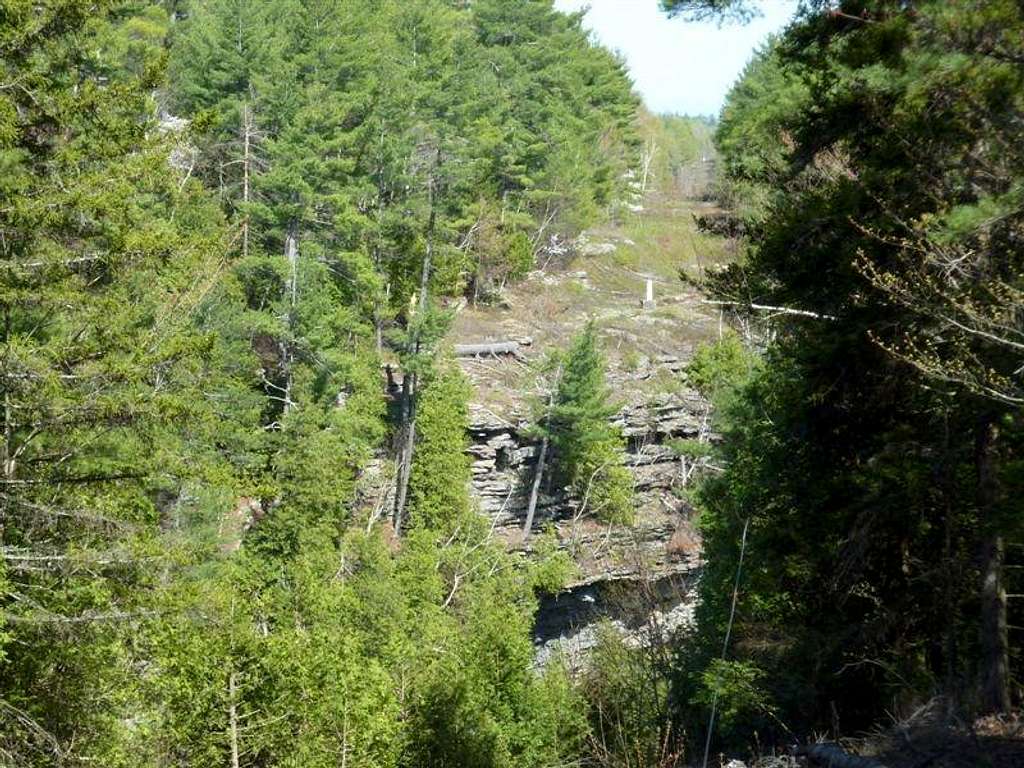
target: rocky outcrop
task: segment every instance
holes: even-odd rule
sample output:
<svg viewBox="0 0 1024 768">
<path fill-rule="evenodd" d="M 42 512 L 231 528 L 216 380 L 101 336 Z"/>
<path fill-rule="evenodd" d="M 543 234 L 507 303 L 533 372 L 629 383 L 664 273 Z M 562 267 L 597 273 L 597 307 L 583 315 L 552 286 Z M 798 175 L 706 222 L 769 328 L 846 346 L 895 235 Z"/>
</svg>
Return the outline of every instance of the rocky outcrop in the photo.
<svg viewBox="0 0 1024 768">
<path fill-rule="evenodd" d="M 627 441 L 627 464 L 634 474 L 638 505 L 641 510 L 653 504 L 661 504 L 674 510 L 679 507 L 668 496 L 681 484 L 680 461 L 671 445 L 672 440 L 684 438 L 694 439 L 707 432 L 707 406 L 696 393 L 658 395 L 649 401 L 631 403 L 623 408 L 614 419 Z M 529 492 L 529 481 L 532 477 L 539 451 L 538 442 L 529 435 L 529 422 L 521 418 L 505 418 L 481 406 L 471 406 L 469 430 L 471 444 L 468 452 L 472 458 L 472 487 L 482 513 L 494 519 L 496 529 L 517 530 L 522 525 Z M 549 489 L 541 495 L 536 525 L 542 528 L 546 523 L 572 518 L 578 505 L 559 488 Z"/>
<path fill-rule="evenodd" d="M 690 624 L 693 619 L 697 570 L 693 568 L 657 577 L 638 574 L 629 578 L 600 580 L 577 585 L 542 601 L 535 620 L 534 639 L 537 648 L 535 663 L 540 668 L 557 657 L 573 668 L 581 667 L 587 654 L 600 640 L 602 627 L 616 631 L 633 647 L 663 644 L 676 631 Z"/>
<path fill-rule="evenodd" d="M 575 663 L 597 641 L 597 625 L 607 620 L 635 644 L 649 641 L 651 632 L 670 632 L 685 623 L 693 612 L 693 588 L 699 564 L 700 539 L 692 523 L 692 510 L 685 500 L 685 485 L 690 476 L 672 443 L 680 439 L 707 438 L 707 404 L 694 392 L 637 398 L 622 408 L 614 420 L 627 440 L 626 464 L 634 475 L 637 509 L 634 525 L 607 525 L 579 513 L 579 504 L 564 488 L 544 488 L 539 499 L 534 528 L 553 527 L 562 546 L 572 555 L 578 566 L 580 578 L 563 593 L 543 600 L 535 631 L 540 664 L 559 649 Z M 482 406 L 471 407 L 469 454 L 472 458 L 472 488 L 481 512 L 492 520 L 494 532 L 511 547 L 523 546 L 521 532 L 540 446 L 523 418 L 501 416 Z M 673 359 L 658 362 L 671 367 Z"/>
</svg>

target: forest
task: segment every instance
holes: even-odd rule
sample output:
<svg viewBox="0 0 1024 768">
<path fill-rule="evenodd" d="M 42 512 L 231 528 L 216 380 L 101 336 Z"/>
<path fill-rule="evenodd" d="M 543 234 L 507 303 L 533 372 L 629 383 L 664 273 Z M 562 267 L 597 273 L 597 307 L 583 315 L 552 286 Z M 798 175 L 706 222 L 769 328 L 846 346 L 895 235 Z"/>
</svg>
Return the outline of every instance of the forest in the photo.
<svg viewBox="0 0 1024 768">
<path fill-rule="evenodd" d="M 1024 761 L 1024 105 L 1024 3 L 1008 0 L 803 0 L 792 23 L 755 53 L 713 124 L 648 113 L 622 60 L 547 0 L 5 0 L 0 1 L 0 389 L 0 767 L 78 766 L 681 768 L 742 759 L 765 766 L 1008 766 Z M 670 265 L 678 289 L 715 314 L 716 338 L 696 344 L 672 384 L 708 403 L 699 439 L 670 443 L 685 476 L 676 494 L 701 539 L 693 618 L 650 645 L 625 642 L 606 626 L 585 663 L 537 663 L 534 630 L 539 605 L 579 582 L 579 566 L 543 504 L 562 488 L 574 516 L 611 535 L 642 523 L 612 358 L 626 360 L 607 315 L 555 331 L 559 344 L 522 355 L 533 339 L 509 340 L 498 352 L 531 375 L 529 501 L 515 542 L 502 541 L 474 495 L 469 424 L 477 396 L 452 330 L 468 312 L 498 311 L 585 250 L 585 232 L 641 215 L 652 182 L 672 186 L 684 165 L 715 167 L 705 202 L 727 219 L 732 257 L 722 264 Z M 660 0 L 664 16 L 741 24 L 759 12 L 756 0 Z M 680 237 L 692 239 L 690 210 L 667 207 Z M 941 737 L 916 748 L 907 734 L 924 723 Z M 714 163 L 696 148 L 713 132 Z M 898 749 L 881 737 L 902 722 Z"/>
</svg>

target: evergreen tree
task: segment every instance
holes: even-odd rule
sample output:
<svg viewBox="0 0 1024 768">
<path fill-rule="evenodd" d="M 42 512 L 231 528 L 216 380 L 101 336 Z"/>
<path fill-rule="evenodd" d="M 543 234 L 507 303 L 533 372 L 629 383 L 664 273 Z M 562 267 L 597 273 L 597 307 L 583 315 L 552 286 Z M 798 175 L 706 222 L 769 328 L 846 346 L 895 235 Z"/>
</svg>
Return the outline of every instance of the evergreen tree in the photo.
<svg viewBox="0 0 1024 768">
<path fill-rule="evenodd" d="M 566 353 L 547 427 L 550 433 L 560 477 L 571 486 L 585 510 L 606 521 L 623 522 L 632 519 L 632 477 L 624 465 L 624 446 L 620 431 L 609 422 L 618 408 L 611 401 L 611 393 L 605 382 L 605 363 L 594 323 L 590 322 L 575 339 Z"/>
<path fill-rule="evenodd" d="M 1021 176 L 1018 128 L 1022 89 L 1007 33 L 1023 24 L 1018 4 L 846 2 L 834 13 L 810 8 L 732 93 L 719 141 L 729 173 L 764 185 L 767 209 L 757 220 L 747 261 L 711 276 L 707 286 L 725 300 L 803 310 L 777 322 L 763 368 L 728 385 L 720 413 L 725 471 L 700 491 L 708 568 L 702 583 L 699 642 L 689 649 L 676 695 L 698 723 L 692 704 L 705 701 L 729 618 L 743 530 L 749 531 L 729 660 L 768 694 L 753 724 L 770 728 L 773 703 L 788 726 L 813 728 L 830 701 L 847 728 L 870 724 L 886 708 L 939 689 L 967 713 L 1007 709 L 1020 652 L 1008 631 L 1004 543 L 1021 537 L 1021 518 L 1012 501 L 1020 489 L 1019 358 L 1020 204 L 1014 191 Z M 784 129 L 793 144 L 761 170 L 751 165 L 746 148 L 766 145 Z M 760 102 L 791 103 L 797 108 L 780 120 L 752 106 Z"/>
<path fill-rule="evenodd" d="M 417 418 L 418 445 L 413 462 L 410 483 L 410 515 L 413 523 L 440 531 L 451 530 L 470 508 L 469 492 L 470 462 L 466 453 L 469 387 L 461 371 L 451 363 L 446 363 L 426 386 Z"/>
<path fill-rule="evenodd" d="M 220 216 L 199 187 L 170 166 L 170 144 L 157 130 L 149 94 L 159 73 L 151 63 L 125 63 L 123 33 L 133 34 L 131 25 L 115 25 L 110 5 L 72 2 L 42 7 L 15 5 L 5 14 L 0 37 L 3 81 L 19 84 L 0 93 L 0 156 L 5 170 L 0 187 L 1 313 L 3 317 L 3 487 L 0 537 L 7 574 L 2 598 L 8 642 L 0 672 L 0 745 L 4 761 L 24 766 L 102 760 L 126 717 L 133 690 L 130 647 L 120 641 L 145 614 L 148 589 L 171 562 L 158 533 L 175 525 L 182 489 L 198 475 L 183 449 L 193 437 L 180 425 L 205 418 L 204 373 L 210 342 L 190 322 L 217 272 L 224 247 Z"/>
<path fill-rule="evenodd" d="M 565 557 L 541 539 L 534 563 L 508 553 L 469 504 L 464 429 L 467 389 L 457 370 L 434 359 L 447 322 L 441 300 L 465 291 L 485 252 L 473 239 L 487 217 L 501 245 L 494 271 L 513 279 L 527 270 L 544 232 L 578 226 L 609 203 L 630 156 L 633 98 L 620 63 L 590 43 L 578 24 L 540 2 L 511 15 L 532 30 L 510 58 L 516 81 L 500 91 L 491 50 L 504 44 L 478 36 L 476 9 L 442 1 L 200 0 L 187 3 L 13 5 L 0 23 L 0 81 L 17 86 L 0 88 L 0 250 L 3 260 L 4 490 L 1 501 L 0 762 L 22 765 L 440 765 L 521 766 L 565 763 L 577 753 L 587 731 L 580 700 L 562 673 L 534 674 L 530 631 L 538 589 L 559 589 L 567 572 Z M 386 441 L 386 417 L 379 363 L 389 344 L 398 353 L 408 382 L 411 527 L 399 543 L 355 513 L 360 474 Z M 502 134 L 511 109 L 521 122 Z"/>
</svg>

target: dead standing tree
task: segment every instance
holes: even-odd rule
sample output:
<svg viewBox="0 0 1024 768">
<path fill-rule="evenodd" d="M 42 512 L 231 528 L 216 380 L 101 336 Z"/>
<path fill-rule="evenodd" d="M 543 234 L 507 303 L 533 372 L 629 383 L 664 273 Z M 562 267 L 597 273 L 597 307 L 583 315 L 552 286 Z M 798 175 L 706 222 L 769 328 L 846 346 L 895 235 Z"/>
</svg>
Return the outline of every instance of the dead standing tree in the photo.
<svg viewBox="0 0 1024 768">
<path fill-rule="evenodd" d="M 531 491 L 522 532 L 523 541 L 528 539 L 531 533 L 541 485 L 546 467 L 550 446 L 550 419 L 562 373 L 562 366 L 559 365 L 552 384 L 548 388 L 549 392 L 545 409 L 538 420 L 538 426 L 542 433 L 541 444 L 537 464 L 531 486 Z"/>
<path fill-rule="evenodd" d="M 239 111 L 237 136 L 218 147 L 218 153 L 233 159 L 222 159 L 218 165 L 220 197 L 231 199 L 231 204 L 239 218 L 242 257 L 246 259 L 250 255 L 251 227 L 249 205 L 257 200 L 255 183 L 259 175 L 267 171 L 268 163 L 262 151 L 267 135 L 259 126 L 255 104 L 257 100 L 255 92 L 250 88 L 248 97 L 241 105 Z"/>
<path fill-rule="evenodd" d="M 427 181 L 428 219 L 425 236 L 426 240 L 421 268 L 418 301 L 414 295 L 414 306 L 410 308 L 409 332 L 405 352 L 410 363 L 419 356 L 426 341 L 423 331 L 429 308 L 429 286 L 433 262 L 436 230 L 438 181 L 443 158 L 439 145 L 433 151 L 434 158 Z M 393 518 L 393 525 L 396 536 L 401 534 L 415 447 L 416 427 L 416 415 L 418 375 L 413 364 L 412 370 L 407 367 L 402 386 L 401 411 L 401 423 L 397 465 L 397 485 Z"/>
</svg>

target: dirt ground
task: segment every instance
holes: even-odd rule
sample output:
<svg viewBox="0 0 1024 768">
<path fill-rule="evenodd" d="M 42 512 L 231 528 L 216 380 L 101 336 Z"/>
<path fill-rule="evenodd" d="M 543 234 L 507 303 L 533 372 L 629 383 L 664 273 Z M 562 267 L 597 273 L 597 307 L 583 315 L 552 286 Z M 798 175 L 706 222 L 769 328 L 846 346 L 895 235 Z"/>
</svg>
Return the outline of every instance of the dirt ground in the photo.
<svg viewBox="0 0 1024 768">
<path fill-rule="evenodd" d="M 1024 712 L 1017 711 L 1009 715 L 988 717 L 967 723 L 940 716 L 941 700 L 934 700 L 905 721 L 859 738 L 842 739 L 840 743 L 850 755 L 863 756 L 886 768 L 1024 768 Z M 769 757 L 765 756 L 745 763 L 733 761 L 732 768 L 742 765 L 752 768 L 817 768 L 817 764 L 790 756 Z M 719 759 L 710 764 L 730 766 L 729 760 Z"/>
<path fill-rule="evenodd" d="M 734 242 L 698 231 L 693 217 L 714 207 L 692 196 L 701 190 L 710 174 L 709 165 L 699 160 L 679 173 L 674 179 L 635 197 L 636 203 L 622 206 L 610 221 L 588 231 L 568 246 L 565 258 L 547 260 L 541 254 L 539 267 L 519 284 L 507 290 L 500 301 L 488 306 L 467 306 L 458 313 L 451 335 L 452 343 L 463 344 L 512 340 L 531 342 L 522 349 L 527 361 L 540 359 L 548 350 L 565 347 L 573 335 L 592 319 L 599 327 L 612 378 L 624 399 L 674 391 L 680 384 L 678 377 L 629 375 L 667 357 L 687 360 L 697 344 L 717 338 L 722 330 L 719 308 L 709 305 L 680 279 L 680 271 L 695 275 L 709 266 L 735 258 Z M 522 399 L 529 395 L 533 375 L 529 364 L 492 360 L 466 360 L 463 366 L 478 390 L 476 400 L 505 418 L 522 411 Z M 654 306 L 643 307 L 647 280 L 653 282 Z"/>
</svg>

